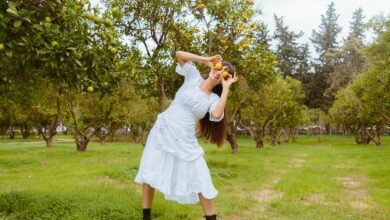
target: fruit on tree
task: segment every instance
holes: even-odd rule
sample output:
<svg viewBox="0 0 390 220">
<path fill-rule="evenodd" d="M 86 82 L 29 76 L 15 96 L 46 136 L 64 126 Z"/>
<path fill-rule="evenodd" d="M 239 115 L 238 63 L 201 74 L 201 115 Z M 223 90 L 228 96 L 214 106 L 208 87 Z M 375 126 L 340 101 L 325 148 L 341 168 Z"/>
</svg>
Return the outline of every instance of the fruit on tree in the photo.
<svg viewBox="0 0 390 220">
<path fill-rule="evenodd" d="M 56 41 L 52 41 L 51 44 L 52 47 L 57 47 L 58 46 L 58 42 Z"/>
<path fill-rule="evenodd" d="M 117 53 L 117 49 L 115 48 L 110 48 L 110 52 L 114 54 Z"/>
<path fill-rule="evenodd" d="M 88 92 L 92 93 L 94 91 L 94 87 L 92 86 L 88 86 L 87 89 Z"/>
<path fill-rule="evenodd" d="M 113 7 L 112 10 L 112 15 L 116 18 L 120 17 L 120 11 L 118 7 Z"/>
<path fill-rule="evenodd" d="M 197 8 L 201 10 L 202 9 L 206 6 L 202 3 L 199 3 L 197 6 Z"/>
<path fill-rule="evenodd" d="M 110 19 L 109 18 L 105 18 L 107 19 L 104 19 L 105 24 L 108 26 L 112 26 L 112 23 Z"/>
</svg>

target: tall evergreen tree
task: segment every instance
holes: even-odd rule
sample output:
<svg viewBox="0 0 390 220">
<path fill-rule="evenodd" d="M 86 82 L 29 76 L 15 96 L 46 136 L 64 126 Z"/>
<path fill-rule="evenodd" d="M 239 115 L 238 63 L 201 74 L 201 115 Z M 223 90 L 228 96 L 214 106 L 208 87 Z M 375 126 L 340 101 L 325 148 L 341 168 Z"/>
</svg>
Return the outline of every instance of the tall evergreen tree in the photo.
<svg viewBox="0 0 390 220">
<path fill-rule="evenodd" d="M 297 65 L 297 69 L 296 72 L 297 78 L 301 79 L 303 75 L 304 75 L 310 72 L 311 67 L 310 62 L 310 58 L 309 45 L 310 44 L 306 43 L 299 46 L 299 50 L 298 59 L 299 61 Z"/>
<path fill-rule="evenodd" d="M 339 61 L 333 68 L 334 71 L 330 73 L 330 86 L 326 90 L 324 94 L 326 106 L 331 106 L 333 103 L 337 92 L 342 89 L 346 87 L 359 73 L 363 72 L 366 66 L 366 59 L 363 53 L 364 43 L 363 44 L 364 34 L 364 21 L 363 10 L 360 8 L 353 12 L 352 19 L 350 23 L 350 32 L 348 36 L 344 41 L 340 49 L 332 53 L 332 56 L 337 58 Z"/>
<path fill-rule="evenodd" d="M 338 56 L 334 56 L 338 46 L 337 37 L 342 29 L 337 23 L 339 15 L 337 16 L 334 2 L 331 2 L 328 6 L 326 13 L 323 15 L 321 15 L 321 23 L 318 30 L 313 30 L 311 41 L 313 44 L 318 54 L 318 59 L 314 66 L 315 72 L 313 76 L 308 77 L 307 88 L 310 89 L 305 92 L 310 95 L 308 95 L 305 101 L 308 106 L 314 108 L 321 108 L 326 111 L 329 107 L 325 100 L 324 93 L 330 85 L 330 73 L 334 72 L 334 67 L 339 61 Z M 312 98 L 310 94 L 315 94 Z"/>
<path fill-rule="evenodd" d="M 337 23 L 339 17 L 336 13 L 335 5 L 332 1 L 328 6 L 328 8 L 325 14 L 321 16 L 321 23 L 318 31 L 313 30 L 311 40 L 316 50 L 319 55 L 319 61 L 324 65 L 328 64 L 328 60 L 326 58 L 326 53 L 331 50 L 336 48 L 338 43 L 337 38 L 338 34 L 340 33 L 342 29 Z"/>
<path fill-rule="evenodd" d="M 353 12 L 352 20 L 350 23 L 350 36 L 354 36 L 358 38 L 363 39 L 365 35 L 364 34 L 364 21 L 365 15 L 364 17 L 362 8 L 359 8 Z"/>
<path fill-rule="evenodd" d="M 290 31 L 288 27 L 284 22 L 283 17 L 277 17 L 275 14 L 274 16 L 276 27 L 274 34 L 274 38 L 277 42 L 276 48 L 276 52 L 278 60 L 279 61 L 278 66 L 284 76 L 296 76 L 299 74 L 298 71 L 300 68 L 301 56 L 300 58 L 301 53 L 300 49 L 305 49 L 299 45 L 297 41 L 303 34 L 303 32 L 297 33 Z"/>
</svg>

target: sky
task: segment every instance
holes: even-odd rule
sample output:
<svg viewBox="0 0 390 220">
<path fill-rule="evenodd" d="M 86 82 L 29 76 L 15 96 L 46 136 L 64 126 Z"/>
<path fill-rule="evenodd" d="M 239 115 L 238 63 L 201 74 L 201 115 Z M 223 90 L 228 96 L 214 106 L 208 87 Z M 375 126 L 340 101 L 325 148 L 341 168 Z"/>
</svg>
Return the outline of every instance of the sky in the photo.
<svg viewBox="0 0 390 220">
<path fill-rule="evenodd" d="M 331 0 L 254 0 L 256 9 L 261 9 L 263 13 L 261 19 L 263 21 L 267 24 L 270 34 L 273 34 L 275 24 L 274 23 L 274 13 L 278 16 L 283 16 L 285 24 L 289 26 L 289 29 L 295 32 L 303 31 L 304 34 L 300 41 L 302 43 L 310 42 L 310 39 L 313 29 L 317 30 L 321 22 L 321 15 L 325 13 L 329 4 L 333 1 Z M 352 12 L 361 7 L 363 10 L 363 14 L 366 16 L 365 21 L 375 15 L 377 15 L 382 12 L 387 15 L 390 14 L 390 0 L 333 0 L 336 7 L 336 13 L 339 15 L 338 24 L 343 28 L 338 40 L 340 42 L 346 37 L 349 31 L 349 23 L 352 17 Z M 98 4 L 99 0 L 90 0 L 93 5 Z M 311 43 L 311 51 L 314 51 Z"/>
<path fill-rule="evenodd" d="M 313 29 L 317 30 L 321 22 L 321 15 L 325 13 L 329 4 L 332 2 L 332 0 L 255 0 L 255 7 L 263 11 L 262 19 L 267 25 L 271 33 L 273 32 L 275 24 L 274 19 L 274 13 L 279 17 L 283 15 L 285 24 L 289 26 L 290 30 L 297 32 L 303 31 L 304 35 L 301 40 L 301 42 L 309 42 Z M 339 16 L 338 23 L 342 28 L 342 32 L 339 37 L 339 42 L 348 35 L 349 29 L 349 23 L 351 20 L 353 11 L 354 11 L 360 7 L 363 9 L 363 14 L 366 16 L 365 21 L 381 12 L 385 14 L 390 14 L 390 0 L 333 0 L 335 4 L 336 12 Z"/>
</svg>

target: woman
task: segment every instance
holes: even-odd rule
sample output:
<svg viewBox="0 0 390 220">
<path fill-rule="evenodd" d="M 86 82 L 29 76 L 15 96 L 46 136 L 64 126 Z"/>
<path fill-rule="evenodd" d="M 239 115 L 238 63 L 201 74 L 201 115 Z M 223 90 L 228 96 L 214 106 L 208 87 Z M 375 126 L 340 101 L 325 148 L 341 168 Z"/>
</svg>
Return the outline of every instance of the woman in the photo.
<svg viewBox="0 0 390 220">
<path fill-rule="evenodd" d="M 143 185 L 143 213 L 144 219 L 150 219 L 153 196 L 156 189 L 164 194 L 164 198 L 168 200 L 174 200 L 182 204 L 195 204 L 200 201 L 206 219 L 216 219 L 213 199 L 218 193 L 213 185 L 208 167 L 203 157 L 204 152 L 197 139 L 195 132 L 196 120 L 200 121 L 200 133 L 211 142 L 221 146 L 225 139 L 227 124 L 225 105 L 231 83 L 237 82 L 237 78 L 230 63 L 224 62 L 221 56 L 205 57 L 186 52 L 180 51 L 175 54 L 178 61 L 176 72 L 185 77 L 184 83 L 178 90 L 174 99 L 170 105 L 164 112 L 160 113 L 148 136 L 135 181 Z M 203 79 L 193 62 L 197 62 L 209 66 L 210 70 L 207 79 Z M 218 70 L 214 68 L 215 63 L 222 62 L 222 69 Z M 227 78 L 222 77 L 223 70 L 229 73 Z"/>
</svg>

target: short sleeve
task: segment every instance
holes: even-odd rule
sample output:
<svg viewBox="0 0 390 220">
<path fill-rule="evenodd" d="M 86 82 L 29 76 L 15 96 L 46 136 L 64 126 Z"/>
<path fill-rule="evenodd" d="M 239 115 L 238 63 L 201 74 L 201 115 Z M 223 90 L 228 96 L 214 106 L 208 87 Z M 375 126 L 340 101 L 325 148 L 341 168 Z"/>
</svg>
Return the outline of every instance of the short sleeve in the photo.
<svg viewBox="0 0 390 220">
<path fill-rule="evenodd" d="M 213 100 L 211 106 L 210 104 L 209 113 L 209 120 L 211 121 L 218 122 L 222 120 L 224 116 L 224 111 L 222 114 L 219 118 L 216 118 L 212 116 L 211 112 L 214 111 L 220 99 L 218 95 L 216 95 L 216 96 Z"/>
<path fill-rule="evenodd" d="M 192 61 L 188 61 L 182 66 L 178 63 L 176 67 L 176 72 L 181 75 L 185 77 L 185 83 L 186 83 L 198 78 L 201 78 L 200 72 L 199 71 L 193 63 Z"/>
</svg>

